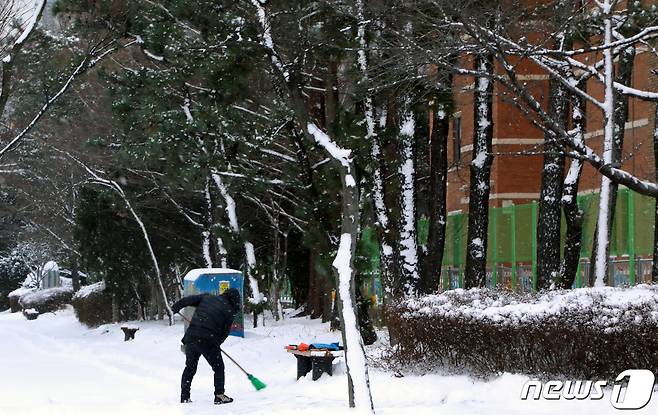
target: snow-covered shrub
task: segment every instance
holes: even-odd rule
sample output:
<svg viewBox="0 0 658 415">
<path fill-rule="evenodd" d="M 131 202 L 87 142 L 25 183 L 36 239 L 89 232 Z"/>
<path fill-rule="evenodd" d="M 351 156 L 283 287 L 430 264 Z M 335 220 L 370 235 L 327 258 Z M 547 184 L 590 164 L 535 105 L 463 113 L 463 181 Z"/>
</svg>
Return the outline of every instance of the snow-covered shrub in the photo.
<svg viewBox="0 0 658 415">
<path fill-rule="evenodd" d="M 110 294 L 105 291 L 105 282 L 100 282 L 87 286 L 83 287 L 73 296 L 72 303 L 78 320 L 82 323 L 90 327 L 96 327 L 102 324 L 108 323 L 112 321 L 112 299 Z"/>
<path fill-rule="evenodd" d="M 40 313 L 52 312 L 60 309 L 71 302 L 73 291 L 70 287 L 57 287 L 41 290 L 36 290 L 21 296 L 19 300 L 19 303 L 23 310 L 31 308 L 35 309 Z"/>
<path fill-rule="evenodd" d="M 397 362 L 405 364 L 418 363 L 420 367 L 440 367 L 445 370 L 486 376 L 502 372 L 521 373 L 538 376 L 563 376 L 576 379 L 611 378 L 628 368 L 642 368 L 658 372 L 658 355 L 655 344 L 658 337 L 658 286 L 641 285 L 633 288 L 591 288 L 520 295 L 484 289 L 458 290 L 408 300 L 388 308 L 389 331 L 395 344 L 392 353 Z"/>
<path fill-rule="evenodd" d="M 10 311 L 13 313 L 18 312 L 22 310 L 20 303 L 20 298 L 24 295 L 36 291 L 36 288 L 31 288 L 21 287 L 9 293 L 8 298 L 10 307 Z"/>
</svg>

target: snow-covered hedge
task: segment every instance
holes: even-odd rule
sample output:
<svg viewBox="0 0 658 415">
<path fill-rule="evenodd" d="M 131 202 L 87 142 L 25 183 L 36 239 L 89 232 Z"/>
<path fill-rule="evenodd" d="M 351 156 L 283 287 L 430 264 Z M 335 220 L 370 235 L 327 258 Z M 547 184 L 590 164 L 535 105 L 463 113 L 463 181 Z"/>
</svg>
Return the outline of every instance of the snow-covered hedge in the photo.
<svg viewBox="0 0 658 415">
<path fill-rule="evenodd" d="M 399 362 L 435 366 L 452 371 L 488 375 L 502 372 L 521 373 L 543 376 L 565 376 L 577 379 L 609 378 L 626 369 L 641 368 L 658 371 L 658 354 L 655 349 L 658 336 L 658 286 L 641 285 L 633 288 L 591 288 L 520 295 L 485 289 L 458 290 L 407 300 L 388 309 L 388 321 L 391 337 L 395 343 L 394 356 Z"/>
<path fill-rule="evenodd" d="M 19 303 L 23 310 L 32 308 L 37 310 L 40 313 L 52 312 L 57 310 L 70 303 L 73 295 L 73 290 L 69 287 L 56 287 L 42 290 L 38 290 L 22 295 L 19 299 Z"/>
<path fill-rule="evenodd" d="M 101 282 L 83 287 L 77 292 L 73 298 L 72 303 L 77 317 L 80 322 L 90 327 L 96 327 L 102 324 L 108 323 L 112 321 L 112 300 L 110 295 L 105 292 L 105 282 Z"/>
<path fill-rule="evenodd" d="M 8 296 L 10 307 L 11 313 L 19 312 L 23 309 L 20 304 L 20 298 L 24 295 L 36 291 L 36 288 L 31 288 L 21 287 L 9 293 Z"/>
</svg>

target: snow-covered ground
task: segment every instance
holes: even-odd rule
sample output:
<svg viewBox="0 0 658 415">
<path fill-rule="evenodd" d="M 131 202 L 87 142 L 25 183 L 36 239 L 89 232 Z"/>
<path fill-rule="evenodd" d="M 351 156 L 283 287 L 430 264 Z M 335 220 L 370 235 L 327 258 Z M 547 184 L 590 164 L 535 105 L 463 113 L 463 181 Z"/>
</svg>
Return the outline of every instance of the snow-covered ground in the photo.
<svg viewBox="0 0 658 415">
<path fill-rule="evenodd" d="M 40 414 L 57 415 L 100 414 L 125 415 L 287 414 L 348 414 L 345 373 L 341 364 L 335 365 L 333 378 L 325 375 L 315 383 L 308 378 L 296 381 L 295 359 L 283 351 L 283 347 L 290 343 L 339 340 L 339 334 L 329 332 L 328 325 L 306 319 L 289 319 L 279 324 L 267 321 L 266 326 L 247 330 L 246 339 L 229 337 L 224 349 L 269 386 L 257 393 L 242 373 L 226 360 L 227 394 L 237 399 L 233 404 L 217 407 L 212 404 L 212 373 L 205 361 L 201 360 L 192 388 L 193 404 L 179 404 L 179 381 L 185 358 L 180 351 L 181 323 L 169 328 L 165 322 L 132 322 L 141 328 L 134 341 L 124 342 L 120 324 L 89 329 L 79 324 L 70 308 L 54 314 L 41 315 L 37 320 L 28 321 L 19 313 L 0 312 L 0 415 L 25 415 Z M 597 401 L 521 401 L 519 397 L 526 376 L 504 375 L 490 382 L 477 381 L 464 376 L 444 376 L 436 375 L 396 377 L 381 370 L 371 368 L 370 375 L 377 414 L 553 414 L 570 415 L 620 413 L 609 404 L 609 390 L 604 399 Z M 630 413 L 655 414 L 658 408 L 658 392 L 644 410 Z"/>
</svg>

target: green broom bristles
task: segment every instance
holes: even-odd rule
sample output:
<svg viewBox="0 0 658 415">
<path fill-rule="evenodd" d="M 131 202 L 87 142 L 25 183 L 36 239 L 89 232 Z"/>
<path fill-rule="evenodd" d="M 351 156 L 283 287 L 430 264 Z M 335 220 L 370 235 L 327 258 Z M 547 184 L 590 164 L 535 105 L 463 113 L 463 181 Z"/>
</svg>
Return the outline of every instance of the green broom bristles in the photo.
<svg viewBox="0 0 658 415">
<path fill-rule="evenodd" d="M 266 386 L 267 385 L 252 375 L 250 374 L 248 374 L 248 378 L 257 391 L 264 389 Z"/>
</svg>

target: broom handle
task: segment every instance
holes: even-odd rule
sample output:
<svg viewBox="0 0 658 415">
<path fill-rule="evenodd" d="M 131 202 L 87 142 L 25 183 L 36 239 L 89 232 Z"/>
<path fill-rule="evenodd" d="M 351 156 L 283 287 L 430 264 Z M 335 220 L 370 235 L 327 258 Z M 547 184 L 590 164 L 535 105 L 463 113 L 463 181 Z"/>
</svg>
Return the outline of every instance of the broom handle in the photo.
<svg viewBox="0 0 658 415">
<path fill-rule="evenodd" d="M 245 375 L 249 376 L 249 373 L 239 364 L 229 355 L 220 347 L 220 351 L 234 363 Z M 190 324 L 191 320 L 179 312 L 178 314 L 185 320 Z"/>
<path fill-rule="evenodd" d="M 233 362 L 245 375 L 250 376 L 250 374 L 239 364 L 229 355 L 222 349 L 220 347 L 221 352 Z"/>
</svg>

